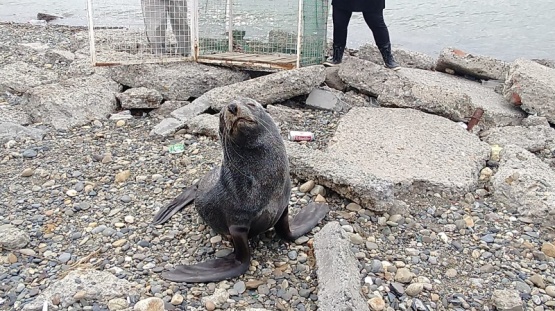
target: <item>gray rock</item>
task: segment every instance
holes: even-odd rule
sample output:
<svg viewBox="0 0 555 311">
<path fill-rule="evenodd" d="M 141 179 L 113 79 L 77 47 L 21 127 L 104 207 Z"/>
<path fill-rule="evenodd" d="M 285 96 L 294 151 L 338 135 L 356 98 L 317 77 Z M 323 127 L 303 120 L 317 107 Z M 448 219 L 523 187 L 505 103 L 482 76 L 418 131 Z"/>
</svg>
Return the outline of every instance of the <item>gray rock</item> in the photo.
<svg viewBox="0 0 555 311">
<path fill-rule="evenodd" d="M 472 76 L 481 79 L 505 80 L 505 76 L 508 69 L 508 64 L 503 61 L 486 56 L 468 53 L 454 48 L 449 47 L 442 50 L 437 61 L 436 70 L 445 72 L 448 68 L 459 74 Z"/>
<path fill-rule="evenodd" d="M 528 117 L 522 120 L 522 124 L 520 125 L 529 127 L 532 126 L 544 126 L 549 127 L 550 125 L 547 119 L 548 118 L 538 116 L 530 115 Z"/>
<path fill-rule="evenodd" d="M 214 138 L 218 138 L 219 132 L 219 116 L 217 115 L 205 114 L 201 114 L 189 120 L 186 124 L 185 128 L 188 133 L 199 135 L 202 135 Z"/>
<path fill-rule="evenodd" d="M 324 65 L 316 65 L 290 70 L 286 70 L 270 74 L 245 81 L 213 89 L 193 101 L 193 104 L 200 103 L 208 105 L 217 112 L 232 100 L 238 97 L 249 97 L 259 102 L 264 106 L 275 103 L 284 101 L 297 96 L 309 94 L 313 89 L 323 83 L 326 77 Z"/>
<path fill-rule="evenodd" d="M 335 66 L 333 67 L 326 67 L 325 70 L 326 76 L 325 80 L 325 84 L 329 87 L 340 91 L 344 91 L 347 87 L 347 86 L 341 79 L 338 74 L 339 67 Z"/>
<path fill-rule="evenodd" d="M 52 63 L 66 63 L 68 64 L 75 60 L 75 54 L 71 52 L 66 50 L 54 49 L 50 49 L 45 52 L 45 56 L 48 61 Z"/>
<path fill-rule="evenodd" d="M 156 90 L 143 87 L 129 89 L 122 93 L 118 93 L 116 96 L 120 101 L 123 109 L 146 109 L 159 108 L 161 103 L 163 99 L 162 95 Z"/>
<path fill-rule="evenodd" d="M 495 307 L 500 311 L 523 311 L 523 304 L 518 291 L 514 290 L 495 290 L 492 296 L 492 300 Z"/>
<path fill-rule="evenodd" d="M 357 168 L 357 176 L 364 172 L 395 185 L 395 195 L 431 191 L 458 194 L 462 195 L 475 189 L 480 171 L 489 157 L 490 147 L 458 125 L 444 118 L 411 109 L 375 108 L 363 108 L 355 107 L 342 118 L 327 151 L 328 156 L 345 165 L 349 164 Z M 340 166 L 335 170 L 341 170 Z"/>
<path fill-rule="evenodd" d="M 171 116 L 171 114 L 173 111 L 178 109 L 189 104 L 189 102 L 187 101 L 174 101 L 170 100 L 162 103 L 159 108 L 158 108 L 154 110 L 149 113 L 150 116 L 159 119 L 163 119 Z"/>
<path fill-rule="evenodd" d="M 25 127 L 18 124 L 7 122 L 2 122 L 0 125 L 0 143 L 4 143 L 9 140 L 21 138 L 26 138 L 28 137 L 38 141 L 42 140 L 46 132 L 40 129 L 29 127 Z"/>
<path fill-rule="evenodd" d="M 425 70 L 434 70 L 437 61 L 431 56 L 419 52 L 402 49 L 403 48 L 392 47 L 392 53 L 399 66 L 407 68 L 417 68 Z M 360 47 L 357 56 L 360 58 L 383 66 L 384 62 L 381 53 L 375 44 L 367 44 Z"/>
<path fill-rule="evenodd" d="M 501 146 L 510 145 L 516 145 L 525 149 L 531 152 L 537 152 L 547 148 L 551 144 L 555 143 L 555 129 L 548 126 L 532 126 L 528 127 L 524 126 L 509 126 L 507 127 L 492 128 L 484 132 L 480 133 L 481 139 L 491 145 L 497 145 Z"/>
<path fill-rule="evenodd" d="M 555 105 L 552 104 L 555 102 L 555 70 L 539 64 L 533 61 L 522 59 L 517 59 L 511 64 L 507 78 L 505 82 L 503 93 L 506 100 L 513 104 L 518 105 L 525 111 L 531 114 L 535 114 L 546 117 L 550 123 L 555 123 Z"/>
<path fill-rule="evenodd" d="M 305 103 L 307 106 L 319 109 L 334 111 L 338 112 L 347 111 L 350 109 L 350 105 L 343 101 L 344 94 L 342 92 L 335 90 L 323 88 L 314 88 L 310 93 Z"/>
<path fill-rule="evenodd" d="M 86 77 L 78 77 L 62 81 L 58 83 L 36 87 L 32 89 L 26 94 L 27 108 L 32 118 L 36 122 L 41 122 L 50 124 L 57 129 L 68 129 L 72 127 L 86 124 L 93 120 L 104 119 L 116 108 L 116 99 L 115 94 L 120 88 L 118 84 L 100 75 L 93 75 Z"/>
<path fill-rule="evenodd" d="M 133 88 L 144 87 L 157 90 L 162 94 L 165 99 L 174 100 L 187 100 L 192 97 L 199 97 L 209 90 L 242 81 L 248 78 L 247 74 L 242 72 L 220 67 L 204 65 L 193 62 L 176 63 L 160 65 L 158 64 L 146 64 L 122 66 L 114 66 L 110 68 L 110 75 L 113 80 L 119 83 Z"/>
<path fill-rule="evenodd" d="M 9 224 L 5 224 L 0 226 L 0 246 L 10 249 L 20 249 L 25 247 L 30 241 L 30 237 L 28 233 L 22 230 L 21 230 L 14 226 Z"/>
<path fill-rule="evenodd" d="M 167 136 L 172 134 L 177 130 L 183 127 L 184 127 L 184 123 L 181 121 L 177 119 L 171 118 L 168 118 L 164 119 L 151 130 L 150 135 L 154 135 Z"/>
<path fill-rule="evenodd" d="M 181 121 L 185 122 L 200 114 L 206 112 L 210 107 L 210 103 L 205 103 L 201 101 L 193 101 L 193 102 L 178 109 L 172 112 L 171 116 Z"/>
<path fill-rule="evenodd" d="M 106 304 L 111 299 L 119 297 L 125 297 L 132 291 L 132 285 L 126 280 L 120 279 L 108 272 L 91 269 L 79 269 L 72 271 L 62 279 L 53 283 L 32 301 L 24 306 L 22 310 L 42 310 L 43 302 L 47 300 L 49 307 L 53 307 L 51 302 L 54 295 L 59 295 L 60 301 L 67 305 L 70 305 L 76 302 L 74 295 L 80 291 L 85 291 L 84 299 L 89 299 Z M 79 282 L 79 286 L 75 285 Z"/>
<path fill-rule="evenodd" d="M 0 77 L 0 93 L 3 93 L 7 91 L 21 94 L 34 87 L 44 84 L 52 83 L 58 79 L 58 75 L 53 71 L 37 67 L 21 61 L 15 62 L 5 66 L 0 69 L 1 74 Z"/>
<path fill-rule="evenodd" d="M 281 105 L 268 105 L 267 110 L 276 124 L 281 125 L 285 124 L 285 125 L 293 123 L 300 118 L 302 118 L 302 112 L 296 109 Z"/>
<path fill-rule="evenodd" d="M 155 297 L 151 297 L 138 301 L 135 305 L 133 309 L 135 311 L 162 311 L 166 310 L 164 306 L 165 306 L 164 302 L 161 298 Z"/>
<path fill-rule="evenodd" d="M 554 60 L 544 59 L 533 59 L 531 60 L 537 63 L 550 68 L 555 69 L 555 62 Z"/>
<path fill-rule="evenodd" d="M 333 221 L 327 224 L 315 235 L 314 242 L 314 252 L 316 259 L 318 283 L 319 288 L 318 295 L 318 301 L 319 309 L 324 310 L 369 310 L 368 305 L 361 294 L 360 281 L 360 275 L 358 267 L 358 263 L 350 248 L 349 236 L 342 230 L 338 222 Z"/>
<path fill-rule="evenodd" d="M 12 105 L 8 104 L 4 105 L 5 104 L 0 103 L 0 122 L 6 122 L 13 123 L 21 125 L 28 125 L 32 123 L 32 121 L 29 115 L 25 110 L 24 105 Z"/>
<path fill-rule="evenodd" d="M 502 96 L 490 89 L 472 81 L 442 73 L 408 68 L 395 72 L 367 61 L 353 58 L 347 58 L 340 68 L 339 73 L 343 80 L 351 86 L 371 95 L 376 96 L 381 106 L 389 107 L 412 108 L 439 115 L 457 122 L 467 122 L 477 108 L 481 108 L 485 111 L 479 123 L 482 128 L 488 128 L 496 126 L 518 125 L 526 115 L 517 108 L 507 103 Z"/>
<path fill-rule="evenodd" d="M 394 202 L 393 189 L 393 183 L 379 178 L 367 171 L 361 171 L 359 166 L 350 163 L 346 163 L 340 159 L 335 159 L 328 153 L 317 150 L 295 143 L 286 141 L 286 145 L 292 174 L 303 180 L 312 180 L 359 204 L 365 208 L 376 211 L 385 211 L 389 210 Z"/>
<path fill-rule="evenodd" d="M 549 224 L 548 214 L 555 204 L 555 172 L 545 163 L 533 154 L 523 148 L 513 145 L 506 145 L 500 154 L 501 156 L 500 166 L 497 172 L 492 178 L 493 195 L 495 199 L 509 207 L 516 209 L 521 215 L 528 216 L 532 216 Z"/>
</svg>

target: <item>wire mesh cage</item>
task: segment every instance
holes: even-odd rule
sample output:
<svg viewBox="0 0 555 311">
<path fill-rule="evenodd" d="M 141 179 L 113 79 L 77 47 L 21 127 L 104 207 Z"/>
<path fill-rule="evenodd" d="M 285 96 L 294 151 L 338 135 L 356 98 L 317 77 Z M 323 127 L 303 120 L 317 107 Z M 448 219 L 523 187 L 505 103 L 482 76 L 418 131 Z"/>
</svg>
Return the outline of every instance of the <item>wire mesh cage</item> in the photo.
<svg viewBox="0 0 555 311">
<path fill-rule="evenodd" d="M 329 0 L 138 0 L 122 2 L 116 2 L 112 0 L 88 0 L 89 37 L 92 61 L 94 65 L 132 64 L 141 63 L 159 63 L 192 60 L 200 62 L 243 67 L 253 67 L 269 69 L 289 69 L 323 63 L 326 55 L 327 28 Z"/>
</svg>

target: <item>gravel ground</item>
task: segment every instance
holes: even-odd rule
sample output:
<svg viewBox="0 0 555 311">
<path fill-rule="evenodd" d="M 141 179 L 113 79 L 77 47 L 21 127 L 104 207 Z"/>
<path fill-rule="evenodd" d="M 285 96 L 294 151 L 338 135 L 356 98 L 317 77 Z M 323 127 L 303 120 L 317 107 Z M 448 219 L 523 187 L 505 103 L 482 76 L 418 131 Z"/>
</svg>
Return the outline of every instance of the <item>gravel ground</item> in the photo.
<svg viewBox="0 0 555 311">
<path fill-rule="evenodd" d="M 251 269 L 244 276 L 215 284 L 183 284 L 167 282 L 158 277 L 160 272 L 177 264 L 196 262 L 227 254 L 232 247 L 203 224 L 191 206 L 165 224 L 155 227 L 148 225 L 157 209 L 178 195 L 180 191 L 220 162 L 221 150 L 216 140 L 180 133 L 166 140 L 147 135 L 158 120 L 147 117 L 127 120 L 118 127 L 115 121 L 98 121 L 66 132 L 50 130 L 43 141 L 22 140 L 10 141 L 0 149 L 0 225 L 11 224 L 30 234 L 30 242 L 20 251 L 4 249 L 0 252 L 0 310 L 18 310 L 83 259 L 79 265 L 108 271 L 135 284 L 139 296 L 132 301 L 152 296 L 163 298 L 168 310 L 211 310 L 216 305 L 223 310 L 262 308 L 270 310 L 316 310 L 318 295 L 312 244 L 313 234 L 329 221 L 338 220 L 346 231 L 351 232 L 352 249 L 360 263 L 363 292 L 373 308 L 379 311 L 380 296 L 385 297 L 390 310 L 493 310 L 492 296 L 494 289 L 517 289 L 529 310 L 555 310 L 555 260 L 546 254 L 554 254 L 555 250 L 544 249 L 544 243 L 555 240 L 555 233 L 539 225 L 540 220 L 520 217 L 488 197 L 488 185 L 459 199 L 443 198 L 440 194 L 424 193 L 419 200 L 407 202 L 411 208 L 381 215 L 362 209 L 328 190 L 310 186 L 303 180 L 294 180 L 290 207 L 295 213 L 319 194 L 325 197 L 332 210 L 321 225 L 295 243 L 285 243 L 269 232 L 252 241 L 254 252 Z M 72 51 L 81 48 L 72 41 L 73 30 L 64 27 L 48 28 L 43 32 L 32 31 L 29 26 L 15 27 L 0 23 L 0 66 L 18 59 L 44 66 L 49 62 L 33 56 L 35 52 L 12 48 L 12 44 L 49 40 L 55 45 Z M 336 127 L 340 114 L 297 107 L 303 114 L 281 125 L 284 139 L 289 130 L 313 131 L 317 140 L 304 144 L 320 149 L 326 146 Z M 93 301 L 82 300 L 72 306 L 63 306 L 64 310 L 106 310 L 106 306 Z M 169 154 L 168 146 L 181 141 L 186 147 L 183 153 Z M 55 69 L 65 70 L 65 64 L 53 64 Z M 6 305 L 15 301 L 14 308 Z"/>
</svg>

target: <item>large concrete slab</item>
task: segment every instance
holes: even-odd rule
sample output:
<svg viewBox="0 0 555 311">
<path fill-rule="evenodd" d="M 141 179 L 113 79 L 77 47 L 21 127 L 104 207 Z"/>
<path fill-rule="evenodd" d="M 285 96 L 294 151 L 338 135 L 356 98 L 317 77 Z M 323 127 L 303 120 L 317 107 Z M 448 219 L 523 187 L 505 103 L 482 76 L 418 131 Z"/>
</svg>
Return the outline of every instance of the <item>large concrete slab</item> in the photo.
<svg viewBox="0 0 555 311">
<path fill-rule="evenodd" d="M 341 227 L 338 222 L 333 221 L 327 224 L 314 236 L 314 252 L 316 260 L 319 292 L 318 290 L 318 304 L 319 310 L 369 310 L 369 307 L 362 295 L 360 283 L 361 278 L 357 261 L 350 247 L 350 243 L 348 235 Z"/>
<path fill-rule="evenodd" d="M 297 96 L 309 94 L 314 88 L 320 85 L 325 81 L 326 77 L 325 67 L 321 65 L 317 65 L 282 71 L 221 87 L 215 88 L 209 91 L 193 101 L 192 104 L 204 104 L 209 105 L 213 110 L 218 111 L 233 99 L 239 97 L 248 97 L 254 99 L 264 105 L 271 104 L 284 101 Z"/>
<path fill-rule="evenodd" d="M 549 126 L 542 125 L 538 126 L 511 126 L 495 128 L 490 129 L 479 134 L 482 140 L 492 145 L 497 145 L 501 146 L 510 145 L 517 145 L 531 152 L 538 152 L 555 145 L 555 130 Z"/>
<path fill-rule="evenodd" d="M 340 158 L 336 158 L 328 153 L 317 150 L 296 143 L 285 141 L 290 164 L 290 169 L 291 173 L 305 180 L 314 180 L 319 184 L 334 190 L 338 194 L 351 200 L 370 210 L 381 212 L 390 210 L 394 203 L 393 183 L 379 178 L 370 172 L 362 171 L 356 163 L 346 163 Z"/>
<path fill-rule="evenodd" d="M 405 68 L 396 72 L 386 69 L 371 62 L 350 57 L 345 60 L 339 71 L 339 75 L 347 84 L 364 92 L 377 97 L 381 105 L 385 107 L 393 107 L 412 108 L 439 115 L 458 122 L 468 122 L 477 108 L 482 108 L 484 112 L 479 124 L 482 129 L 499 126 L 518 125 L 526 114 L 516 107 L 506 102 L 502 96 L 493 90 L 478 83 L 454 76 L 438 72 L 409 68 Z"/>
<path fill-rule="evenodd" d="M 515 105 L 519 105 L 522 109 L 530 114 L 535 114 L 546 117 L 550 123 L 555 123 L 555 70 L 539 64 L 531 60 L 517 59 L 511 64 L 508 76 L 505 82 L 503 93 L 506 99 Z"/>
<path fill-rule="evenodd" d="M 431 56 L 416 51 L 412 51 L 396 47 L 392 47 L 392 53 L 397 63 L 404 68 L 417 68 L 427 70 L 434 70 L 437 61 Z M 367 44 L 360 47 L 357 56 L 362 59 L 370 61 L 379 65 L 384 65 L 384 62 L 381 53 L 375 44 Z"/>
<path fill-rule="evenodd" d="M 242 72 L 225 68 L 200 64 L 193 62 L 182 62 L 159 65 L 159 64 L 124 65 L 110 67 L 110 77 L 115 81 L 126 86 L 135 88 L 144 87 L 157 90 L 162 94 L 165 99 L 172 100 L 187 100 L 192 97 L 199 97 L 206 92 L 214 88 L 235 83 L 248 79 L 248 75 Z"/>
<path fill-rule="evenodd" d="M 368 174 L 394 184 L 395 194 L 419 192 L 427 189 L 448 194 L 463 194 L 474 189 L 477 185 L 479 174 L 490 154 L 490 147 L 476 136 L 468 132 L 459 125 L 445 118 L 428 114 L 412 109 L 376 108 L 355 107 L 342 118 L 327 151 L 329 157 L 337 161 L 357 168 L 355 175 Z"/>
<path fill-rule="evenodd" d="M 524 216 L 529 216 L 546 222 L 549 226 L 553 226 L 553 221 L 554 215 L 549 213 L 555 208 L 555 171 L 547 164 L 530 152 L 516 145 L 506 145 L 500 154 L 501 158 L 499 169 L 492 178 L 493 194 L 495 199 Z"/>
<path fill-rule="evenodd" d="M 508 64 L 505 62 L 491 57 L 470 53 L 450 47 L 449 47 L 442 50 L 437 62 L 436 70 L 441 71 L 453 70 L 456 74 L 467 75 L 482 79 L 504 80 L 508 69 Z"/>
</svg>

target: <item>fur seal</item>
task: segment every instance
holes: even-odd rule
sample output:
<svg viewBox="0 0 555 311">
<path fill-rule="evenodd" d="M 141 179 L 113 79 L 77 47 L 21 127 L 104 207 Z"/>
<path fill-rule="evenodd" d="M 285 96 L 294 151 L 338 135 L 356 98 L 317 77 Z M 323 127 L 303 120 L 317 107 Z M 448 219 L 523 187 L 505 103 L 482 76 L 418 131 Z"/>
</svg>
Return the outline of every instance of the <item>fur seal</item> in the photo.
<svg viewBox="0 0 555 311">
<path fill-rule="evenodd" d="M 223 151 L 222 165 L 208 172 L 197 184 L 187 188 L 171 202 L 160 209 L 153 219 L 152 224 L 162 224 L 187 205 L 194 201 L 195 209 L 206 224 L 219 234 L 230 237 L 235 251 L 226 257 L 207 261 L 191 265 L 181 265 L 172 270 L 161 273 L 164 279 L 177 282 L 215 282 L 239 276 L 246 272 L 250 264 L 251 254 L 248 239 L 273 228 L 281 238 L 292 241 L 312 230 L 325 216 L 329 210 L 328 204 L 310 203 L 290 220 L 288 205 L 290 198 L 291 185 L 288 158 L 283 140 L 275 123 L 260 103 L 250 98 L 240 98 L 232 101 L 219 112 L 219 136 Z"/>
</svg>

